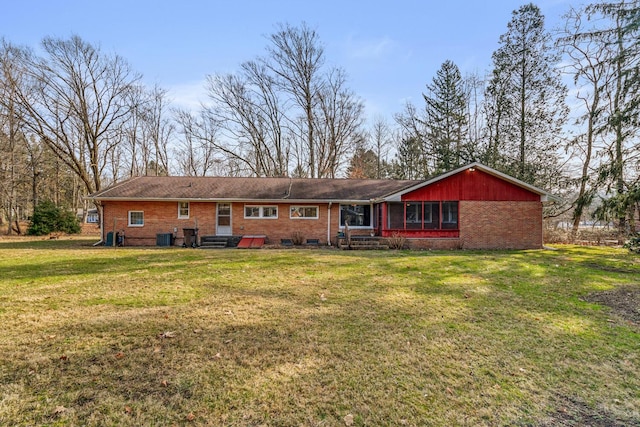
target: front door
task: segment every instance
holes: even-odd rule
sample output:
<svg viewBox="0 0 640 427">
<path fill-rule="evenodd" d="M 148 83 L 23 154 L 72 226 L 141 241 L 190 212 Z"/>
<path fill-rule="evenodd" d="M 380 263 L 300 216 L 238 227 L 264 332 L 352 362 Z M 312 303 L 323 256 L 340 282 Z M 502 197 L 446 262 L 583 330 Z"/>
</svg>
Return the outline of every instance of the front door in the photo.
<svg viewBox="0 0 640 427">
<path fill-rule="evenodd" d="M 232 235 L 231 218 L 231 203 L 217 203 L 217 228 L 216 235 L 228 236 Z"/>
</svg>

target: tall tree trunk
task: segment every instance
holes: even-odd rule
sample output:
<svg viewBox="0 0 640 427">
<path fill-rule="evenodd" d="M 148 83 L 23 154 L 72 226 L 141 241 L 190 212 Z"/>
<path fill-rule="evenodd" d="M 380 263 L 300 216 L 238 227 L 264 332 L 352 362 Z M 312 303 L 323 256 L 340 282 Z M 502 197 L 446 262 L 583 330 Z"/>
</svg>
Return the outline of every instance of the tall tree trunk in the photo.
<svg viewBox="0 0 640 427">
<path fill-rule="evenodd" d="M 621 197 L 624 193 L 625 181 L 624 183 L 623 152 L 623 145 L 624 141 L 622 113 L 620 104 L 623 93 L 623 54 L 624 50 L 622 30 L 619 28 L 617 41 L 618 49 L 618 56 L 616 59 L 616 92 L 614 98 L 615 155 L 613 162 L 613 167 L 616 195 Z M 624 244 L 626 229 L 626 209 L 617 208 L 618 245 Z"/>
<path fill-rule="evenodd" d="M 599 88 L 596 82 L 594 89 L 594 97 L 592 101 L 587 125 L 587 141 L 586 152 L 581 174 L 579 191 L 573 216 L 573 221 L 571 235 L 571 241 L 575 241 L 584 210 L 588 203 L 586 191 L 586 187 L 589 177 L 590 164 L 592 155 L 595 123 L 596 115 L 596 109 L 599 104 Z"/>
<path fill-rule="evenodd" d="M 14 205 L 13 210 L 14 208 L 14 221 L 15 227 L 14 231 L 19 235 L 22 235 L 22 229 L 20 225 L 20 220 L 19 213 L 17 209 L 17 206 Z M 11 229 L 12 228 L 10 224 L 9 229 Z"/>
<path fill-rule="evenodd" d="M 520 179 L 525 179 L 526 167 L 526 162 L 525 158 L 526 150 L 526 87 L 528 83 L 526 68 L 527 62 L 527 58 L 524 54 L 527 50 L 523 46 L 523 56 L 521 59 L 521 75 L 520 98 L 520 121 L 519 125 L 520 129 L 519 158 L 519 169 Z"/>
<path fill-rule="evenodd" d="M 309 152 L 309 156 L 310 178 L 316 178 L 316 167 L 315 150 L 314 135 L 313 128 L 314 130 L 313 117 L 312 102 L 310 94 L 307 96 L 306 115 L 308 130 L 307 139 L 307 144 Z"/>
</svg>

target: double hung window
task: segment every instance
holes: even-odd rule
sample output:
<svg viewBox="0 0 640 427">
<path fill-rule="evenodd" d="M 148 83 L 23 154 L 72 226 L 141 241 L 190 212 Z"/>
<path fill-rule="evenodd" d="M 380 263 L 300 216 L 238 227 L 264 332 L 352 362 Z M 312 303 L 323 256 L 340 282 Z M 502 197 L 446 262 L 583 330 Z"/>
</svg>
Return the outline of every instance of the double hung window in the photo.
<svg viewBox="0 0 640 427">
<path fill-rule="evenodd" d="M 318 206 L 290 206 L 290 219 L 318 219 Z"/>
<path fill-rule="evenodd" d="M 128 226 L 131 227 L 140 227 L 144 226 L 144 211 L 129 211 L 128 214 Z"/>
<path fill-rule="evenodd" d="M 268 219 L 278 219 L 278 210 L 277 206 L 263 206 L 249 205 L 245 205 L 244 217 L 247 219 L 257 219 L 261 218 Z"/>
</svg>

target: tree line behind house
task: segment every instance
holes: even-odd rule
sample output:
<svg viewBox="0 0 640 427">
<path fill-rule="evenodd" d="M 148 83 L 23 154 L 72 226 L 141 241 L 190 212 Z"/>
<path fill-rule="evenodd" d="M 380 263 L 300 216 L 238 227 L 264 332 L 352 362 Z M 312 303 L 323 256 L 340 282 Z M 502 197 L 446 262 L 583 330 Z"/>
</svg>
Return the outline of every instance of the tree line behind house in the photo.
<svg viewBox="0 0 640 427">
<path fill-rule="evenodd" d="M 492 57 L 493 67 L 485 74 L 462 75 L 457 65 L 446 59 L 425 87 L 422 104 L 408 104 L 392 117 L 377 117 L 367 123 L 362 99 L 350 89 L 346 69 L 328 65 L 319 32 L 306 25 L 282 24 L 268 37 L 264 53 L 239 65 L 235 73 L 211 73 L 204 89 L 209 101 L 198 110 L 173 109 L 166 90 L 159 86 L 148 87 L 126 59 L 88 43 L 79 36 L 43 39 L 38 54 L 29 46 L 17 46 L 5 39 L 0 40 L 0 223 L 8 224 L 8 233 L 21 232 L 19 221 L 31 215 L 39 202 L 46 200 L 67 208 L 87 210 L 85 196 L 115 182 L 137 175 L 338 177 L 418 179 L 431 177 L 475 160 L 564 197 L 566 203 L 557 205 L 547 214 L 569 217 L 575 233 L 581 221 L 593 217 L 616 224 L 621 235 L 635 230 L 640 202 L 638 112 L 640 107 L 639 44 L 640 1 L 634 0 L 572 8 L 563 17 L 563 28 L 547 29 L 538 6 L 527 4 L 514 11 Z"/>
</svg>

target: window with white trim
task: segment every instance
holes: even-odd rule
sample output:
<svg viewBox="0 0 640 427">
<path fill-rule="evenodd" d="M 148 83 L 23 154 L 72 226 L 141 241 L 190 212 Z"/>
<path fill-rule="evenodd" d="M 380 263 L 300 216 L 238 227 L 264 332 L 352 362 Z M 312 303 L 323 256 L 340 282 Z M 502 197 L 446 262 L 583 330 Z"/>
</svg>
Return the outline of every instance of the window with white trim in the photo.
<svg viewBox="0 0 640 427">
<path fill-rule="evenodd" d="M 131 227 L 140 227 L 144 226 L 144 211 L 128 211 L 128 226 Z"/>
<path fill-rule="evenodd" d="M 245 205 L 244 214 L 245 219 L 278 219 L 278 210 L 277 206 L 265 206 Z"/>
<path fill-rule="evenodd" d="M 290 219 L 318 219 L 318 206 L 290 206 Z"/>
<path fill-rule="evenodd" d="M 190 210 L 190 206 L 189 202 L 178 202 L 178 218 L 181 219 L 187 219 L 189 218 Z"/>
<path fill-rule="evenodd" d="M 372 224 L 371 211 L 371 204 L 340 204 L 340 226 L 344 228 L 345 223 L 350 227 L 356 227 L 370 228 Z"/>
<path fill-rule="evenodd" d="M 278 210 L 277 206 L 265 206 L 263 207 L 262 208 L 262 217 L 265 218 L 278 218 Z"/>
</svg>

